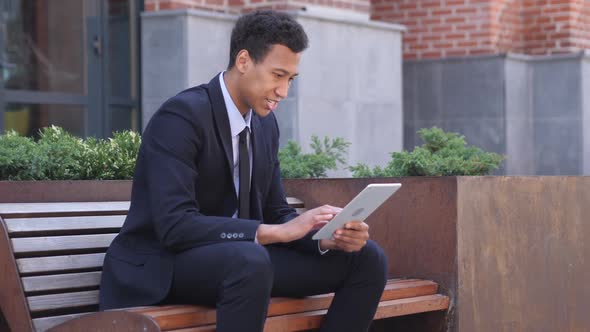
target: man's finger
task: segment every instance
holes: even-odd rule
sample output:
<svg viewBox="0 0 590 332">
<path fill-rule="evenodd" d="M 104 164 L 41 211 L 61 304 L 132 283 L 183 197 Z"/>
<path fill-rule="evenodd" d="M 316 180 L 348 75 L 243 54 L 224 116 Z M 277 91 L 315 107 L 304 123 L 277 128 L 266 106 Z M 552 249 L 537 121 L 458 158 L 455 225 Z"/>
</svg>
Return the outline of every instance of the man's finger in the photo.
<svg viewBox="0 0 590 332">
<path fill-rule="evenodd" d="M 369 228 L 368 224 L 365 223 L 360 221 L 353 221 L 345 224 L 344 228 L 347 229 L 361 231 L 367 231 Z"/>
<path fill-rule="evenodd" d="M 312 230 L 316 230 L 321 228 L 327 224 L 329 222 L 327 221 L 320 221 L 316 223 L 315 223 L 312 228 Z"/>
<path fill-rule="evenodd" d="M 353 237 L 342 234 L 334 234 L 334 239 L 338 242 L 356 246 L 364 246 L 364 245 L 368 239 L 369 238 L 363 237 Z"/>
</svg>

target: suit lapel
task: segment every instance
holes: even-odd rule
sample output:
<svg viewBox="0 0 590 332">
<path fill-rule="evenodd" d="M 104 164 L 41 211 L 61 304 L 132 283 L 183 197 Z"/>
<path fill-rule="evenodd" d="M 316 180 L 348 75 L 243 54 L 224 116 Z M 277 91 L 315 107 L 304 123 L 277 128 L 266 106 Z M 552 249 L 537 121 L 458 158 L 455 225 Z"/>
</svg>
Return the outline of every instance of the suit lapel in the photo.
<svg viewBox="0 0 590 332">
<path fill-rule="evenodd" d="M 208 87 L 209 95 L 212 107 L 213 115 L 216 128 L 222 144 L 227 164 L 228 175 L 231 180 L 232 185 L 233 183 L 233 152 L 231 136 L 231 130 L 228 116 L 219 80 L 220 73 L 209 82 Z M 234 195 L 235 193 L 235 187 L 234 189 Z"/>
</svg>

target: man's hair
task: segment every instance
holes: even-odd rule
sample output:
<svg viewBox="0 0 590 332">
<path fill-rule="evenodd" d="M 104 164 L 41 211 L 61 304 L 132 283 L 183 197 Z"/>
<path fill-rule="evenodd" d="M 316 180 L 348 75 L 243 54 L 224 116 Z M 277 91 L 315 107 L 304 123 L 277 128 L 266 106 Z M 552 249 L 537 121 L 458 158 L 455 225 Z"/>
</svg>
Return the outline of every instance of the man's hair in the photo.
<svg viewBox="0 0 590 332">
<path fill-rule="evenodd" d="M 232 31 L 230 47 L 230 57 L 228 69 L 233 68 L 238 53 L 244 49 L 248 51 L 250 56 L 256 64 L 262 61 L 269 51 L 272 45 L 279 44 L 287 47 L 295 53 L 300 53 L 308 47 L 308 38 L 301 25 L 292 17 L 285 13 L 267 10 L 255 11 L 242 16 L 238 19 Z"/>
</svg>

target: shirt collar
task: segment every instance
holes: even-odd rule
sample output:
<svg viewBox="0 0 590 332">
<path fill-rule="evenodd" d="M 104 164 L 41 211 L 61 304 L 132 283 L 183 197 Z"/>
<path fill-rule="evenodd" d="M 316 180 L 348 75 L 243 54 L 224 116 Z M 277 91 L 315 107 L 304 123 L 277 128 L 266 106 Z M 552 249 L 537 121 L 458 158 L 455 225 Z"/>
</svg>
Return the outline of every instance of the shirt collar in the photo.
<svg viewBox="0 0 590 332">
<path fill-rule="evenodd" d="M 228 115 L 230 126 L 231 133 L 232 137 L 237 136 L 246 127 L 250 128 L 252 114 L 252 110 L 249 110 L 245 117 L 241 115 L 237 107 L 231 98 L 224 81 L 224 70 L 219 76 L 220 84 L 224 100 Z"/>
</svg>

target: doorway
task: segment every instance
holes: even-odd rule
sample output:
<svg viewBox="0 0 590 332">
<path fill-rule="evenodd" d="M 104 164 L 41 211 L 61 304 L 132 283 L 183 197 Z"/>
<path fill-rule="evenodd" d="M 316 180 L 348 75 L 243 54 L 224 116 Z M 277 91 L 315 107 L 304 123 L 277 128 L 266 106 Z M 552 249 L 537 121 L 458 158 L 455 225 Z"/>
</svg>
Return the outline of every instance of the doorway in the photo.
<svg viewBox="0 0 590 332">
<path fill-rule="evenodd" d="M 35 136 L 40 128 L 52 125 L 60 126 L 76 136 L 109 137 L 113 131 L 129 129 L 139 131 L 140 127 L 139 92 L 139 73 L 138 32 L 139 0 L 3 0 L 0 12 L 0 132 L 15 130 L 24 136 Z"/>
</svg>

